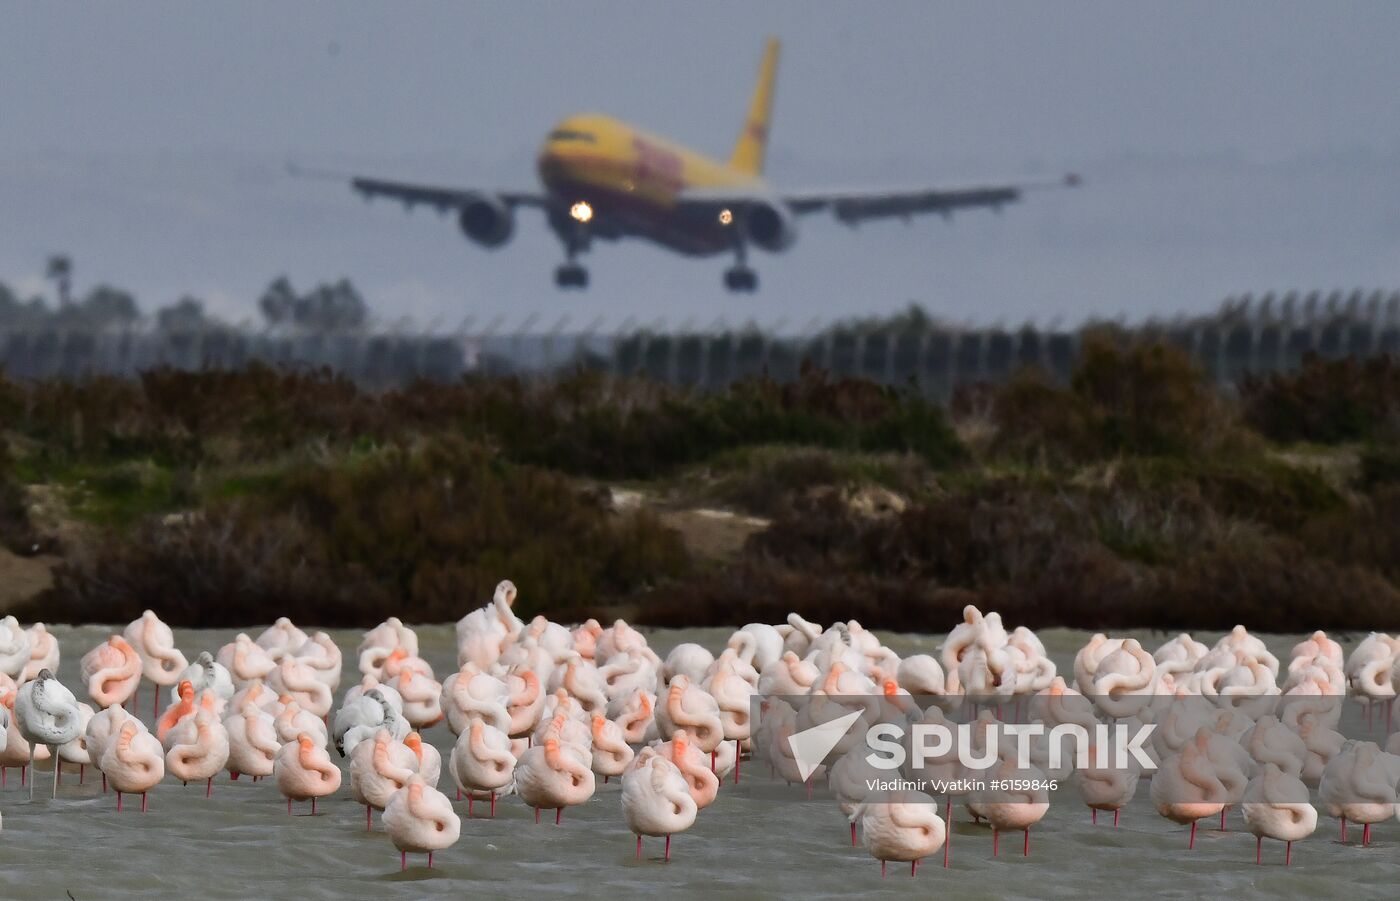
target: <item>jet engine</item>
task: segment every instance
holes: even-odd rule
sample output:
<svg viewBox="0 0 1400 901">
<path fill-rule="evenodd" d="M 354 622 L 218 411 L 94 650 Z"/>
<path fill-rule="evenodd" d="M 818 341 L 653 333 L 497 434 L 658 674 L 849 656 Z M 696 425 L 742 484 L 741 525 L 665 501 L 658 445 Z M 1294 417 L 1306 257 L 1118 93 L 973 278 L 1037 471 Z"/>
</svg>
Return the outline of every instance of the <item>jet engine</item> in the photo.
<svg viewBox="0 0 1400 901">
<path fill-rule="evenodd" d="M 461 207 L 459 222 L 461 229 L 472 241 L 489 248 L 494 248 L 503 245 L 512 237 L 514 228 L 514 218 L 512 209 L 498 198 L 489 196 L 475 196 Z"/>
<path fill-rule="evenodd" d="M 743 218 L 743 232 L 747 241 L 769 252 L 777 252 L 785 250 L 795 242 L 797 237 L 796 222 L 790 211 L 783 205 L 764 202 L 754 202 L 746 207 Z"/>
</svg>

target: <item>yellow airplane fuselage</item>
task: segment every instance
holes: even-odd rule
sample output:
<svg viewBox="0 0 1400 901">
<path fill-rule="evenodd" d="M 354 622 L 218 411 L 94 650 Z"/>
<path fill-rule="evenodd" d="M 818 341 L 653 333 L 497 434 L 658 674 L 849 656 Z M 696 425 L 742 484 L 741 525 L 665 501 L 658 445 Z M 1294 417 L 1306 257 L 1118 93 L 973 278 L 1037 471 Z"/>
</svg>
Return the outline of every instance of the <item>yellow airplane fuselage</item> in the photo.
<svg viewBox="0 0 1400 901">
<path fill-rule="evenodd" d="M 733 216 L 690 214 L 676 201 L 686 191 L 729 188 L 762 189 L 762 179 L 605 115 L 587 114 L 562 119 L 549 133 L 538 159 L 539 176 L 547 191 L 557 200 L 556 208 L 566 210 L 581 202 L 589 205 L 589 231 L 601 237 L 636 236 L 646 238 L 683 253 L 702 255 L 732 250 L 735 242 Z"/>
</svg>

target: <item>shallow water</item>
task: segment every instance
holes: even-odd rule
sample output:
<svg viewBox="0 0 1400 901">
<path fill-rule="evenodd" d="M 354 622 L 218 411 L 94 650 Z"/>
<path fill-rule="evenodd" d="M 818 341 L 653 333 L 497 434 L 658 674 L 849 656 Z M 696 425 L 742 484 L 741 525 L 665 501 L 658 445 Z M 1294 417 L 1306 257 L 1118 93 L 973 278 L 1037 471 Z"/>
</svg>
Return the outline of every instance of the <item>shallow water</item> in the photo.
<svg viewBox="0 0 1400 901">
<path fill-rule="evenodd" d="M 1284 869 L 1282 845 L 1265 843 L 1265 867 L 1254 866 L 1254 840 L 1235 813 L 1228 833 L 1202 827 L 1195 851 L 1186 852 L 1186 830 L 1155 815 L 1144 780 L 1116 830 L 1104 815 L 1096 828 L 1071 791 L 1056 794 L 1048 816 L 1031 832 L 1031 855 L 1023 859 L 1019 835 L 1004 836 L 999 858 L 991 857 L 991 834 L 959 812 L 949 870 L 930 858 L 911 881 L 907 866 L 891 865 L 887 880 L 863 848 L 850 848 L 846 818 L 819 788 L 815 800 L 774 800 L 766 765 L 745 765 L 740 786 L 729 782 L 691 830 L 674 838 L 672 861 L 663 863 L 661 839 L 647 840 L 644 861 L 634 860 L 635 842 L 620 816 L 619 784 L 601 785 L 590 803 L 565 811 L 562 826 L 533 824 L 533 812 L 515 797 L 500 801 L 496 819 L 464 819 L 460 842 L 435 856 L 435 869 L 428 871 L 419 857 L 405 874 L 376 817 L 376 832 L 365 833 L 363 808 L 349 799 L 348 783 L 311 818 L 308 804 L 290 818 L 273 782 L 218 779 L 208 801 L 203 786 L 168 780 L 151 793 L 147 815 L 133 802 L 120 815 L 92 772 L 84 786 L 67 771 L 56 802 L 48 799 L 52 772 L 42 772 L 33 803 L 14 770 L 0 798 L 0 899 L 102 898 L 459 898 L 469 893 L 519 897 L 663 896 L 669 899 L 711 896 L 833 898 L 859 892 L 898 895 L 938 893 L 954 897 L 1115 897 L 1264 896 L 1277 897 L 1392 896 L 1400 879 L 1400 821 L 1375 826 L 1371 848 L 1337 844 L 1338 821 L 1322 816 L 1316 834 L 1294 847 L 1293 867 Z M 113 630 L 106 627 L 54 627 L 62 648 L 61 680 L 77 690 L 78 659 Z M 451 626 L 420 627 L 420 651 L 441 678 L 456 668 Z M 1048 629 L 1038 634 L 1064 673 L 1088 633 Z M 727 629 L 649 632 L 651 644 L 662 656 L 680 640 L 722 646 Z M 177 643 L 189 657 L 232 639 L 230 630 L 176 630 Z M 901 654 L 932 652 L 942 636 L 883 636 Z M 345 686 L 358 681 L 353 652 L 361 634 L 342 630 L 330 633 L 345 653 Z M 443 724 L 425 734 L 447 758 L 453 737 Z M 1271 636 L 1270 649 L 1284 660 L 1298 636 Z M 149 684 L 141 694 L 142 717 L 151 722 Z M 1354 708 L 1348 708 L 1348 735 L 1362 728 Z M 1167 636 L 1137 634 L 1151 650 Z"/>
</svg>

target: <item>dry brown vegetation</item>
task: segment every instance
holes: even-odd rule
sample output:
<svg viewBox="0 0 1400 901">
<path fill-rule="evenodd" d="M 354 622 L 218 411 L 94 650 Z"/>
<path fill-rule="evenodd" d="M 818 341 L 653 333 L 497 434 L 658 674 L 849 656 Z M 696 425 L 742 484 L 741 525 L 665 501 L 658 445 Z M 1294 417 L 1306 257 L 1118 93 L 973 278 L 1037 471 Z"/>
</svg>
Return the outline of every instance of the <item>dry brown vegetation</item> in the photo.
<svg viewBox="0 0 1400 901">
<path fill-rule="evenodd" d="M 1268 628 L 1396 628 L 1400 617 L 1400 451 L 1395 443 L 1400 380 L 1395 364 L 1309 361 L 1299 373 L 1247 384 L 1237 399 L 1216 391 L 1182 353 L 1104 333 L 1087 337 L 1079 367 L 1067 385 L 1027 371 L 1006 384 L 960 391 L 948 414 L 915 392 L 809 373 L 792 385 L 757 379 L 709 395 L 583 372 L 546 383 L 484 378 L 373 394 L 326 373 L 286 373 L 260 367 L 233 373 L 152 372 L 135 381 L 0 383 L 0 540 L 19 551 L 43 539 L 25 512 L 25 484 L 62 497 L 85 528 L 69 533 L 54 589 L 15 613 L 50 620 L 123 620 L 155 605 L 174 623 L 207 625 L 263 620 L 282 614 L 326 624 L 368 624 L 391 612 L 420 621 L 456 619 L 507 575 L 521 586 L 522 609 L 570 619 L 625 603 L 655 625 L 729 624 L 799 613 L 821 620 L 851 617 L 885 628 L 939 630 L 971 601 L 1035 626 L 1220 628 L 1242 620 Z M 715 560 L 692 553 L 672 528 L 676 509 L 715 505 L 772 519 L 772 525 Z M 648 502 L 635 509 L 613 510 L 605 484 L 638 485 Z M 1352 461 L 1345 467 L 1314 466 L 1330 449 Z"/>
</svg>

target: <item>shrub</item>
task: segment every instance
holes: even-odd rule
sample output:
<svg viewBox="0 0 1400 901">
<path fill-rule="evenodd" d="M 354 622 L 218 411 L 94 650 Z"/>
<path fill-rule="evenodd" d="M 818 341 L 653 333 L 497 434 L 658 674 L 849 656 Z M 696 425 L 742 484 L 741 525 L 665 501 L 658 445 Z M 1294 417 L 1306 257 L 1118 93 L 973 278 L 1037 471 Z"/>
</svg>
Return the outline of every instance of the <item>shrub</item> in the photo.
<svg viewBox="0 0 1400 901">
<path fill-rule="evenodd" d="M 228 625 L 268 619 L 296 608 L 318 623 L 369 625 L 391 613 L 421 621 L 453 620 L 483 601 L 501 578 L 511 577 L 520 588 L 520 613 L 568 610 L 612 600 L 685 572 L 688 561 L 678 536 L 646 512 L 614 514 L 601 496 L 584 492 L 557 474 L 507 463 L 486 451 L 457 439 L 396 446 L 340 463 L 300 465 L 262 493 L 220 505 L 187 524 L 170 526 L 150 521 L 131 535 L 108 529 L 96 545 L 61 568 L 54 596 L 44 601 L 45 619 L 91 620 L 100 611 L 114 620 L 158 604 L 180 625 Z"/>
<path fill-rule="evenodd" d="M 0 545 L 19 553 L 29 553 L 37 541 L 30 524 L 23 488 L 13 472 L 13 465 L 8 446 L 2 435 L 0 435 Z"/>
<path fill-rule="evenodd" d="M 1400 435 L 1400 365 L 1390 356 L 1363 359 L 1347 358 L 1332 361 L 1310 354 L 1297 372 L 1247 379 L 1241 389 L 1246 419 L 1255 428 L 1275 441 L 1311 441 L 1323 443 L 1395 438 Z"/>
</svg>

